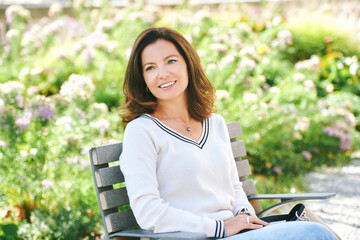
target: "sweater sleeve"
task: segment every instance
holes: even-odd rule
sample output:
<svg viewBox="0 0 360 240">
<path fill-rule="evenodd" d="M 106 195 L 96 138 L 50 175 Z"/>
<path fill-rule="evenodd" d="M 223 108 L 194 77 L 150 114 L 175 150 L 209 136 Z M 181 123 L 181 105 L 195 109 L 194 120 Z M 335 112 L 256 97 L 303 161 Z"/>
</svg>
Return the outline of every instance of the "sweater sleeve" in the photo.
<svg viewBox="0 0 360 240">
<path fill-rule="evenodd" d="M 225 237 L 225 229 L 224 222 L 219 220 L 214 220 L 204 215 L 197 215 L 191 212 L 172 207 L 168 202 L 161 198 L 158 186 L 159 186 L 156 173 L 158 149 L 149 128 L 131 121 L 128 125 L 125 131 L 123 143 L 123 151 L 120 157 L 120 167 L 124 175 L 131 207 L 138 223 L 141 228 L 149 230 L 154 230 L 155 233 L 180 231 L 189 232 L 197 232 L 204 233 L 209 237 Z"/>
</svg>

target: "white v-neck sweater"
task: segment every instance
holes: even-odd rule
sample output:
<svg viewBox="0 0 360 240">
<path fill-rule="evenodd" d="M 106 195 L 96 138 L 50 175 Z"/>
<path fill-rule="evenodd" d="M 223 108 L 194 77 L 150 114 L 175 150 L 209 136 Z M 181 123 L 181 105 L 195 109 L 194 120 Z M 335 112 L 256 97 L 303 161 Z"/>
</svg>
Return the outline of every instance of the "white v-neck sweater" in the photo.
<svg viewBox="0 0 360 240">
<path fill-rule="evenodd" d="M 196 142 L 180 134 L 163 124 L 157 119 L 145 114 L 131 121 L 126 127 L 123 142 L 123 151 L 120 157 L 120 166 L 125 178 L 130 204 L 140 228 L 152 230 L 157 233 L 180 231 L 205 233 L 209 237 L 225 237 L 225 229 L 223 221 L 232 218 L 240 210 L 245 207 L 255 214 L 254 210 L 248 201 L 239 180 L 225 121 L 221 116 L 214 114 L 203 122 L 203 130 L 201 138 Z"/>
</svg>

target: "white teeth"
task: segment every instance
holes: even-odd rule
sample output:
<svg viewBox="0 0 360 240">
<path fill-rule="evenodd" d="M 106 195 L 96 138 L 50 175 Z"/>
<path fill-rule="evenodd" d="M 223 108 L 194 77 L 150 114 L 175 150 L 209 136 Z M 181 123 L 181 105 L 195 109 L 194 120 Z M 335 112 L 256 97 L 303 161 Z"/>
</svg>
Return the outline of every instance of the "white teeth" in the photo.
<svg viewBox="0 0 360 240">
<path fill-rule="evenodd" d="M 175 84 L 175 80 L 174 82 L 167 83 L 160 86 L 160 88 L 165 88 L 170 86 L 174 84 Z"/>
</svg>

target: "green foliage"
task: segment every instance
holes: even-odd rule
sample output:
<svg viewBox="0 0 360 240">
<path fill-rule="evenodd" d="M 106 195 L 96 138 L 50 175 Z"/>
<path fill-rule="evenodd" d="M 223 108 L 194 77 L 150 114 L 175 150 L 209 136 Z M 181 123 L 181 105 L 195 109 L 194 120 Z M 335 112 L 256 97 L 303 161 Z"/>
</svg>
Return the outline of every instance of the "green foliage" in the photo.
<svg viewBox="0 0 360 240">
<path fill-rule="evenodd" d="M 100 8 L 84 5 L 79 1 L 73 1 L 72 17 L 65 15 L 61 9 L 52 8 L 48 16 L 38 21 L 30 21 L 29 12 L 21 7 L 13 6 L 7 9 L 7 31 L 5 39 L 1 41 L 0 56 L 0 239 L 95 239 L 104 234 L 89 163 L 88 152 L 89 147 L 121 141 L 123 132 L 116 109 L 123 99 L 122 84 L 129 52 L 136 36 L 145 28 L 152 26 L 166 26 L 180 30 L 197 50 L 209 78 L 217 88 L 217 111 L 229 121 L 241 120 L 249 159 L 253 168 L 254 176 L 259 192 L 291 192 L 302 191 L 301 180 L 302 175 L 321 165 L 340 165 L 349 162 L 351 153 L 360 145 L 360 74 L 359 49 L 352 39 L 334 29 L 326 29 L 316 24 L 291 24 L 270 9 L 261 16 L 238 5 L 229 9 L 225 5 L 218 9 L 197 6 L 172 8 L 159 8 L 138 5 L 119 9 L 109 7 L 109 1 L 103 1 Z"/>
<path fill-rule="evenodd" d="M 13 223 L 0 223 L 0 240 L 16 240 L 21 239 L 17 233 L 18 229 L 17 225 Z"/>
<path fill-rule="evenodd" d="M 340 52 L 347 56 L 354 56 L 360 57 L 360 51 L 358 46 L 359 44 L 355 37 L 355 33 L 340 27 L 336 25 L 336 23 L 332 21 L 328 22 L 317 19 L 310 18 L 296 23 L 286 24 L 287 28 L 292 32 L 293 36 L 294 45 L 287 50 L 287 57 L 296 61 L 308 59 L 313 55 L 323 56 L 330 52 L 328 51 Z M 318 24 L 314 24 L 315 21 Z"/>
</svg>

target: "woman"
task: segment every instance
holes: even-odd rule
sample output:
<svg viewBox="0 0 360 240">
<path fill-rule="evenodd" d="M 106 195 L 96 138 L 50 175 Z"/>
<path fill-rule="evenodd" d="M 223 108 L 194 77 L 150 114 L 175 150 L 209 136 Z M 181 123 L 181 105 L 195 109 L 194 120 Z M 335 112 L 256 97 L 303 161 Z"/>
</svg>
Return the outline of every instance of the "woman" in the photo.
<svg viewBox="0 0 360 240">
<path fill-rule="evenodd" d="M 304 231 L 308 236 L 317 232 L 326 239 L 337 239 L 319 224 L 297 222 L 271 227 L 265 222 L 257 218 L 254 210 L 248 201 L 238 177 L 225 122 L 222 117 L 214 113 L 214 87 L 207 78 L 200 64 L 200 60 L 196 52 L 181 34 L 167 28 L 151 28 L 142 32 L 135 41 L 125 75 L 124 88 L 126 102 L 122 107 L 123 124 L 126 126 L 123 143 L 123 151 L 120 157 L 120 166 L 124 174 L 131 206 L 137 221 L 143 229 L 150 229 L 157 233 L 179 231 L 204 233 L 209 237 L 222 238 L 235 235 L 233 239 L 270 238 L 278 239 L 295 232 L 299 239 L 304 236 L 297 230 Z M 239 234 L 243 229 L 262 229 L 255 231 L 250 231 Z"/>
</svg>

